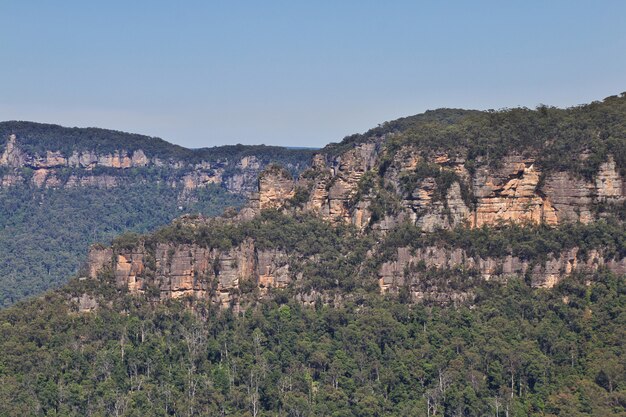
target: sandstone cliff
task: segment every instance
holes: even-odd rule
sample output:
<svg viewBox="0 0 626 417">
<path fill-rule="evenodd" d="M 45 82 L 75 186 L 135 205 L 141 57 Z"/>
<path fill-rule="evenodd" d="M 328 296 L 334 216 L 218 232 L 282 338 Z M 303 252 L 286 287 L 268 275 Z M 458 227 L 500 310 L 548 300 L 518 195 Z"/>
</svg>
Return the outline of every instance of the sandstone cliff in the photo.
<svg viewBox="0 0 626 417">
<path fill-rule="evenodd" d="M 565 277 L 573 273 L 592 273 L 603 267 L 619 275 L 626 273 L 626 258 L 616 259 L 612 256 L 606 256 L 602 250 L 594 250 L 581 256 L 577 247 L 558 253 L 548 253 L 543 260 L 530 260 L 511 255 L 500 257 L 490 257 L 470 256 L 464 249 L 433 246 L 415 249 L 404 247 L 398 248 L 395 260 L 386 262 L 379 268 L 379 285 L 381 293 L 396 292 L 404 286 L 415 300 L 423 299 L 426 293 L 442 298 L 446 297 L 445 291 L 438 291 L 425 281 L 428 269 L 462 271 L 476 275 L 479 279 L 505 281 L 511 278 L 528 278 L 534 288 L 552 288 Z"/>
<path fill-rule="evenodd" d="M 182 195 L 212 184 L 218 184 L 232 192 L 247 194 L 256 191 L 258 175 L 270 164 L 271 159 L 259 157 L 255 155 L 242 155 L 235 152 L 230 156 L 223 150 L 218 148 L 215 153 L 223 156 L 211 157 L 211 150 L 200 150 L 202 154 L 209 156 L 211 160 L 200 160 L 190 151 L 189 159 L 180 159 L 159 157 L 141 149 L 125 150 L 123 143 L 119 143 L 119 149 L 107 152 L 88 149 L 73 149 L 69 153 L 58 150 L 27 151 L 21 144 L 19 132 L 0 139 L 0 168 L 4 168 L 1 174 L 0 187 L 8 187 L 20 184 L 29 184 L 39 188 L 67 188 L 91 186 L 92 187 L 111 188 L 125 182 L 137 181 L 138 176 L 145 181 L 165 181 L 169 186 L 180 189 Z M 308 151 L 286 151 L 286 156 L 276 155 L 276 161 L 281 162 L 291 171 L 298 171 L 304 168 L 308 161 Z M 271 148 L 263 152 L 271 154 Z"/>
<path fill-rule="evenodd" d="M 546 224 L 553 226 L 570 222 L 588 223 L 598 218 L 598 206 L 621 204 L 626 200 L 626 185 L 611 154 L 602 164 L 592 180 L 586 180 L 566 171 L 545 170 L 536 162 L 536 157 L 518 154 L 507 155 L 496 166 L 483 163 L 469 171 L 463 158 L 454 158 L 444 154 L 430 158 L 420 155 L 420 150 L 407 145 L 391 155 L 375 142 L 359 145 L 340 155 L 332 158 L 322 154 L 315 157 L 311 168 L 300 177 L 296 184 L 309 190 L 309 196 L 304 209 L 320 214 L 327 221 L 350 223 L 362 230 L 369 227 L 386 230 L 408 219 L 426 231 L 466 224 L 472 227 L 495 226 L 502 222 Z M 363 178 L 369 172 L 375 179 L 376 185 L 364 191 Z M 373 203 L 391 208 L 373 217 Z M 434 174 L 415 173 L 420 164 L 428 166 L 431 171 L 436 167 Z M 259 198 L 263 200 L 274 198 L 262 189 Z M 414 176 L 408 190 L 402 180 Z M 439 180 L 444 176 L 452 180 L 446 183 Z M 282 183 L 283 188 L 293 187 Z"/>
<path fill-rule="evenodd" d="M 101 271 L 112 271 L 117 287 L 128 290 L 132 294 L 147 294 L 160 300 L 181 298 L 209 300 L 223 307 L 238 305 L 243 289 L 249 294 L 242 294 L 249 298 L 255 287 L 259 289 L 259 294 L 266 294 L 270 288 L 285 288 L 291 281 L 288 259 L 285 253 L 277 250 L 262 250 L 256 247 L 254 240 L 248 239 L 236 247 L 226 250 L 204 247 L 194 244 L 184 244 L 162 243 L 150 250 L 142 244 L 129 250 L 114 251 L 110 248 L 93 247 L 89 252 L 88 275 L 94 280 Z"/>
<path fill-rule="evenodd" d="M 225 249 L 199 243 L 184 243 L 164 242 L 146 245 L 143 240 L 131 248 L 114 249 L 94 246 L 90 251 L 86 274 L 94 280 L 102 273 L 110 273 L 117 287 L 138 295 L 144 295 L 158 300 L 177 299 L 209 301 L 224 308 L 232 306 L 239 308 L 271 294 L 270 289 L 291 289 L 291 293 L 306 303 L 312 303 L 319 297 L 336 302 L 348 294 L 316 288 L 308 282 L 312 277 L 301 271 L 312 270 L 305 265 L 319 263 L 318 255 L 306 256 L 299 250 L 270 249 L 260 247 L 254 238 L 248 237 L 235 246 Z M 626 257 L 599 245 L 597 249 L 582 251 L 576 246 L 530 258 L 513 255 L 510 251 L 502 255 L 482 256 L 476 255 L 459 246 L 441 244 L 414 248 L 398 247 L 390 261 L 381 256 L 385 248 L 375 245 L 366 257 L 359 260 L 360 265 L 376 265 L 373 271 L 356 265 L 352 273 L 364 284 L 377 279 L 379 291 L 383 294 L 397 294 L 404 289 L 413 302 L 426 300 L 440 304 L 472 299 L 473 289 L 479 280 L 504 282 L 512 278 L 525 280 L 534 288 L 552 288 L 565 277 L 574 273 L 592 274 L 602 268 L 617 274 L 626 274 Z M 210 221 L 200 219 L 193 224 L 211 225 Z M 347 256 L 337 253 L 338 258 Z"/>
</svg>

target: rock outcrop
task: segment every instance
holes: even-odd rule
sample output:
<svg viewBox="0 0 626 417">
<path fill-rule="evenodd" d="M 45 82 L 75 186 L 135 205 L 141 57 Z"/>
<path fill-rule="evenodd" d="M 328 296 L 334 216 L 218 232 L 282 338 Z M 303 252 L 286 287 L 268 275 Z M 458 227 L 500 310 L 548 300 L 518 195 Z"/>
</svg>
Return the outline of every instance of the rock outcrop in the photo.
<svg viewBox="0 0 626 417">
<path fill-rule="evenodd" d="M 107 153 L 88 150 L 75 150 L 68 154 L 55 150 L 47 150 L 40 153 L 30 153 L 20 148 L 20 136 L 12 133 L 6 140 L 0 159 L 0 167 L 5 167 L 6 171 L 0 179 L 0 187 L 9 187 L 21 184 L 30 184 L 39 188 L 63 188 L 90 187 L 111 188 L 134 180 L 132 176 L 149 169 L 162 171 L 153 180 L 160 181 L 164 180 L 172 187 L 180 189 L 183 196 L 195 190 L 214 184 L 222 186 L 232 192 L 249 195 L 257 190 L 257 177 L 269 164 L 252 155 L 235 158 L 222 157 L 212 161 L 193 162 L 182 160 L 166 160 L 148 155 L 141 149 L 130 151 L 120 149 Z M 289 163 L 287 168 L 297 171 L 305 166 Z M 23 172 L 23 168 L 30 169 L 30 174 Z M 151 180 L 148 172 L 144 177 Z"/>
<path fill-rule="evenodd" d="M 292 175 L 285 169 L 277 166 L 273 166 L 259 174 L 259 209 L 263 209 L 284 207 L 287 202 L 295 196 L 295 185 Z"/>
<path fill-rule="evenodd" d="M 221 250 L 217 248 L 207 248 L 192 244 L 180 244 L 164 243 L 158 244 L 154 250 L 149 250 L 142 244 L 129 250 L 114 251 L 95 247 L 90 251 L 87 271 L 92 279 L 97 278 L 99 271 L 108 270 L 112 271 L 116 286 L 127 290 L 132 294 L 145 294 L 163 300 L 170 299 L 209 300 L 225 307 L 237 304 L 242 291 L 242 285 L 249 283 L 245 288 L 258 287 L 261 294 L 266 294 L 270 288 L 285 288 L 291 281 L 289 266 L 286 254 L 277 250 L 263 250 L 256 248 L 254 240 L 248 239 L 239 245 L 229 250 Z"/>
<path fill-rule="evenodd" d="M 617 202 L 622 202 L 626 197 L 626 181 L 620 176 L 615 162 L 612 156 L 609 156 L 608 160 L 600 165 L 599 171 L 595 179 L 595 188 L 597 196 L 600 201 Z"/>
<path fill-rule="evenodd" d="M 626 185 L 612 156 L 601 164 L 592 181 L 565 171 L 546 170 L 532 153 L 512 153 L 491 165 L 479 159 L 468 166 L 464 157 L 445 153 L 429 155 L 410 145 L 391 150 L 379 140 L 358 144 L 336 157 L 322 152 L 314 156 L 311 167 L 295 180 L 287 169 L 272 165 L 260 173 L 258 180 L 258 192 L 251 195 L 247 206 L 237 214 L 230 216 L 227 221 L 249 221 L 266 209 L 276 209 L 316 216 L 333 224 L 350 223 L 363 233 L 385 233 L 403 222 L 410 222 L 426 234 L 457 227 L 500 227 L 503 223 L 540 224 L 554 227 L 572 222 L 588 223 L 598 219 L 598 205 L 624 202 Z M 240 304 L 242 294 L 265 297 L 271 288 L 286 288 L 303 278 L 294 274 L 302 257 L 298 254 L 258 248 L 251 237 L 230 250 L 163 243 L 151 251 L 142 246 L 118 252 L 91 252 L 89 270 L 92 277 L 99 271 L 111 267 L 117 285 L 133 293 L 147 293 L 160 299 L 189 299 L 210 300 L 224 307 Z M 607 254 L 599 247 L 582 255 L 577 247 L 545 255 L 535 260 L 512 255 L 479 257 L 451 244 L 417 249 L 398 248 L 395 260 L 380 263 L 377 275 L 380 292 L 396 293 L 405 288 L 413 301 L 428 299 L 443 303 L 455 302 L 471 298 L 471 281 L 450 284 L 444 277 L 505 281 L 512 277 L 524 278 L 535 288 L 551 288 L 567 275 L 577 272 L 589 273 L 604 267 L 618 274 L 626 273 L 626 259 Z M 196 171 L 185 176 L 185 190 L 220 180 L 220 172 L 212 171 L 211 175 Z M 313 288 L 296 294 L 307 304 L 318 298 L 329 300 L 335 297 Z M 239 161 L 240 168 L 263 166 L 255 158 Z M 40 185 L 53 178 L 47 170 L 35 179 Z M 439 271 L 438 282 L 429 282 L 432 270 Z M 13 151 L 3 159 L 20 160 Z M 376 246 L 370 249 L 374 260 L 380 248 Z M 209 172 L 210 166 L 205 164 L 195 168 Z M 314 257 L 305 262 L 315 262 Z"/>
<path fill-rule="evenodd" d="M 476 207 L 473 214 L 472 225 L 478 227 L 485 225 L 494 225 L 502 221 L 541 223 L 554 225 L 558 222 L 555 210 L 549 201 L 538 188 L 541 172 L 536 168 L 532 159 L 524 159 L 518 156 L 509 156 L 503 161 L 501 168 L 495 169 L 485 166 L 480 167 L 473 179 L 473 188 L 476 201 Z"/>
<path fill-rule="evenodd" d="M 595 207 L 605 203 L 620 203 L 626 200 L 626 182 L 621 176 L 611 155 L 602 165 L 591 182 L 564 171 L 546 171 L 538 165 L 535 157 L 513 154 L 504 158 L 496 165 L 480 164 L 470 173 L 463 158 L 443 154 L 431 157 L 422 156 L 418 149 L 406 145 L 392 154 L 387 150 L 382 151 L 379 141 L 359 145 L 334 158 L 321 154 L 314 157 L 310 170 L 303 173 L 296 184 L 309 190 L 309 197 L 303 209 L 319 214 L 328 221 L 350 223 L 362 230 L 368 227 L 379 230 L 387 230 L 408 219 L 425 231 L 450 228 L 466 224 L 472 227 L 496 226 L 503 222 L 545 224 L 551 226 L 572 222 L 589 223 L 597 218 Z M 373 203 L 384 208 L 393 207 L 382 215 L 373 216 Z M 375 186 L 367 190 L 362 189 L 366 173 Z M 259 199 L 273 199 L 271 192 L 261 189 Z M 281 183 L 282 189 L 291 190 L 292 185 Z M 412 176 L 411 190 L 404 180 Z"/>
<path fill-rule="evenodd" d="M 305 207 L 310 210 L 317 211 L 326 219 L 332 222 L 342 221 L 347 222 L 355 222 L 361 224 L 366 216 L 364 212 L 364 204 L 352 211 L 350 205 L 351 200 L 357 193 L 360 180 L 366 172 L 374 169 L 377 159 L 378 147 L 377 143 L 367 143 L 356 147 L 335 158 L 329 162 L 324 155 L 318 155 L 314 157 L 312 165 L 313 173 L 306 177 L 302 178 L 300 182 L 302 186 L 311 189 L 310 197 Z"/>
<path fill-rule="evenodd" d="M 21 167 L 24 163 L 25 157 L 22 153 L 17 146 L 17 139 L 15 134 L 11 134 L 8 138 L 5 147 L 4 151 L 0 157 L 0 166 L 17 167 Z"/>
<path fill-rule="evenodd" d="M 505 281 L 511 277 L 528 278 L 532 286 L 538 288 L 552 288 L 566 276 L 576 272 L 595 272 L 600 268 L 605 267 L 617 274 L 626 274 L 626 258 L 617 259 L 606 255 L 600 250 L 594 250 L 581 256 L 577 247 L 558 253 L 546 254 L 546 258 L 541 262 L 534 262 L 511 255 L 500 257 L 490 257 L 470 256 L 465 250 L 433 246 L 418 249 L 398 248 L 395 260 L 383 263 L 379 270 L 379 286 L 382 293 L 395 292 L 402 287 L 407 287 L 414 299 L 420 299 L 425 289 L 424 278 L 428 269 L 460 271 L 476 274 L 480 279 Z"/>
</svg>

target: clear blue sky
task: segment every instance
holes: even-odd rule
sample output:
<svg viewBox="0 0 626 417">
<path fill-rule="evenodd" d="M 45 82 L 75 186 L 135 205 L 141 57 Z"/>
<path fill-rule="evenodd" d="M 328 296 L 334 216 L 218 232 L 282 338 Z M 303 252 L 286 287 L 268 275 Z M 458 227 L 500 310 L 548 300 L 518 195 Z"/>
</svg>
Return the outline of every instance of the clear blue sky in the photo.
<svg viewBox="0 0 626 417">
<path fill-rule="evenodd" d="M 176 1 L 70 1 L 0 0 L 0 120 L 29 120 L 75 126 L 96 126 L 153 135 L 190 147 L 237 143 L 259 143 L 317 147 L 385 121 L 439 107 L 494 108 L 547 104 L 567 107 L 626 91 L 626 1 L 444 1 Z"/>
</svg>

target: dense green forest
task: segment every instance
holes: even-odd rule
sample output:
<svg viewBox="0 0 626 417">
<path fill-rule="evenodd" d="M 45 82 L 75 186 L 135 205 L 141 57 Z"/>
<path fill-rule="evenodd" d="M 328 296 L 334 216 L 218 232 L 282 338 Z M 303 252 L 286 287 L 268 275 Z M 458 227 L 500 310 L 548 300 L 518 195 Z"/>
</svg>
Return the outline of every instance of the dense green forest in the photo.
<svg viewBox="0 0 626 417">
<path fill-rule="evenodd" d="M 108 189 L 89 187 L 61 189 L 40 189 L 30 186 L 18 186 L 0 190 L 0 307 L 5 307 L 25 297 L 39 294 L 48 289 L 64 283 L 74 274 L 85 259 L 89 245 L 96 242 L 107 242 L 116 235 L 127 231 L 146 232 L 168 223 L 176 217 L 186 213 L 213 215 L 220 214 L 226 206 L 240 206 L 244 200 L 242 196 L 230 193 L 217 185 L 195 191 L 191 199 L 179 199 L 180 190 L 153 183 L 138 181 Z"/>
<path fill-rule="evenodd" d="M 199 304 L 194 313 L 176 301 L 161 306 L 115 292 L 106 273 L 97 281 L 75 281 L 60 290 L 0 311 L 0 415 L 97 416 L 189 416 L 193 415 L 268 416 L 612 416 L 626 415 L 626 280 L 601 271 L 586 285 L 587 277 L 572 276 L 553 290 L 533 290 L 518 280 L 504 285 L 484 283 L 478 287 L 474 305 L 444 308 L 431 305 L 411 305 L 365 292 L 356 292 L 341 305 L 305 307 L 276 292 L 274 300 L 259 303 L 238 314 Z M 96 294 L 112 302 L 102 303 L 97 313 L 79 314 L 68 308 L 68 300 L 85 292 Z"/>
</svg>

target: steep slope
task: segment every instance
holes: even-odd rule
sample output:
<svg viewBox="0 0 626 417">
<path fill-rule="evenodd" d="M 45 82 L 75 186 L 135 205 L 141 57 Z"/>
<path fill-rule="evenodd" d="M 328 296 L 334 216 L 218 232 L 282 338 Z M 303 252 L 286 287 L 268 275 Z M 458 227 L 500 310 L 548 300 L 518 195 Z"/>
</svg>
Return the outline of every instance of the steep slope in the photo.
<svg viewBox="0 0 626 417">
<path fill-rule="evenodd" d="M 265 298 L 271 298 L 274 290 L 279 289 L 308 305 L 319 299 L 334 305 L 352 297 L 354 291 L 389 293 L 404 296 L 407 301 L 446 304 L 473 301 L 474 287 L 481 281 L 505 282 L 512 279 L 522 279 L 533 288 L 552 288 L 566 277 L 575 274 L 592 274 L 603 269 L 619 275 L 626 275 L 626 237 L 622 221 L 612 218 L 587 225 L 579 224 L 556 228 L 512 225 L 494 229 L 474 229 L 462 228 L 425 235 L 415 226 L 404 224 L 390 232 L 383 238 L 360 233 L 355 228 L 339 224 L 332 226 L 321 218 L 305 213 L 286 214 L 267 208 L 247 221 L 238 216 L 233 219 L 185 217 L 154 234 L 143 236 L 124 236 L 114 241 L 113 247 L 94 246 L 81 276 L 97 279 L 103 274 L 120 290 L 156 301 L 183 299 L 190 304 L 208 302 L 237 311 Z"/>
<path fill-rule="evenodd" d="M 0 308 L 63 283 L 76 271 L 88 245 L 97 241 L 107 241 L 123 231 L 147 232 L 168 223 L 175 217 L 185 213 L 219 214 L 226 206 L 240 206 L 249 193 L 256 188 L 256 178 L 263 168 L 272 162 L 282 163 L 295 174 L 309 163 L 311 151 L 265 146 L 230 146 L 192 150 L 170 144 L 160 139 L 108 130 L 71 128 L 27 122 L 1 122 L 0 131 Z"/>
<path fill-rule="evenodd" d="M 338 145 L 331 145 L 315 158 L 312 170 L 301 175 L 298 185 L 309 194 L 305 206 L 320 213 L 326 219 L 351 223 L 360 229 L 371 228 L 388 229 L 406 220 L 426 230 L 454 227 L 465 223 L 471 226 L 494 225 L 501 221 L 542 223 L 553 225 L 579 221 L 587 223 L 602 216 L 605 211 L 622 211 L 626 193 L 626 93 L 591 104 L 563 110 L 543 107 L 537 110 L 517 109 L 494 112 L 453 113 L 457 117 L 450 122 L 448 110 L 431 112 L 427 121 L 407 124 L 388 123 L 363 135 L 348 138 Z"/>
</svg>

